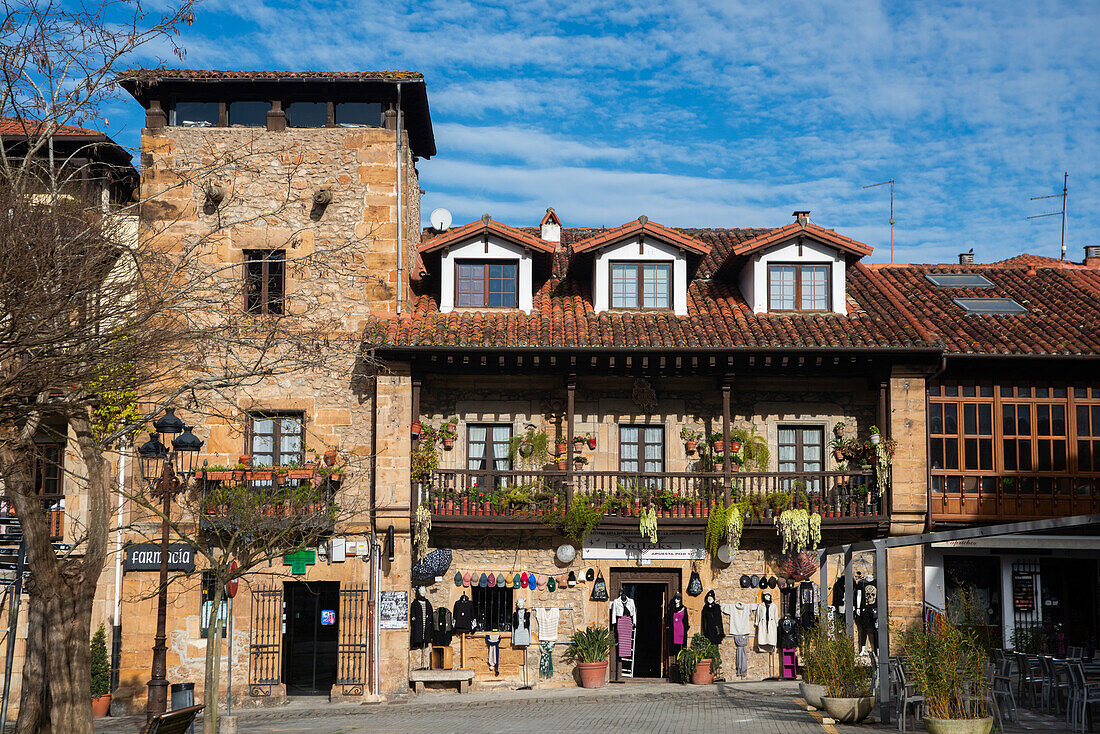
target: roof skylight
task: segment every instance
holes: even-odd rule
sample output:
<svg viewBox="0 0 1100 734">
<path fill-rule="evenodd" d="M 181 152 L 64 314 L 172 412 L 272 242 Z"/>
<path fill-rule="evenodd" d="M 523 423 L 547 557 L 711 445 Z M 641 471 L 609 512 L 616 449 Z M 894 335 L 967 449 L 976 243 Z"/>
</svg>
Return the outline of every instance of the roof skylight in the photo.
<svg viewBox="0 0 1100 734">
<path fill-rule="evenodd" d="M 926 279 L 936 286 L 946 288 L 987 288 L 994 287 L 994 284 L 983 275 L 971 273 L 925 273 Z"/>
<path fill-rule="evenodd" d="M 1011 298 L 953 298 L 954 302 L 968 313 L 975 314 L 1014 314 L 1027 313 L 1028 309 Z"/>
</svg>

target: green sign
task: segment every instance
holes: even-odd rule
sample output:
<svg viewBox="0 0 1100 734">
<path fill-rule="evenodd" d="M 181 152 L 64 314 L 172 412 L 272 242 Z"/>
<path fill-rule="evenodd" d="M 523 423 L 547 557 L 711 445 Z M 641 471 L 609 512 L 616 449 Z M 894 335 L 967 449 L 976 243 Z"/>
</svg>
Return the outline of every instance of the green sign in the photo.
<svg viewBox="0 0 1100 734">
<path fill-rule="evenodd" d="M 314 550 L 303 549 L 287 554 L 282 557 L 283 565 L 287 565 L 291 566 L 291 573 L 295 575 L 301 575 L 305 574 L 307 570 L 307 566 L 314 565 L 316 561 L 316 554 Z"/>
</svg>

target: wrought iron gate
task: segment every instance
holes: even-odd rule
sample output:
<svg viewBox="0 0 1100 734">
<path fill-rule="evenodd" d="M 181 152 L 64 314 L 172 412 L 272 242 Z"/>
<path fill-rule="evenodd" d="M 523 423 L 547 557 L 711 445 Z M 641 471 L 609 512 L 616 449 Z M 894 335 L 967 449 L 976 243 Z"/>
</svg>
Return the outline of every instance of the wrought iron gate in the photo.
<svg viewBox="0 0 1100 734">
<path fill-rule="evenodd" d="M 271 686 L 279 684 L 281 680 L 281 644 L 283 624 L 283 591 L 281 587 L 262 589 L 253 589 L 251 595 L 251 620 L 249 655 L 249 695 L 256 697 L 266 697 L 271 695 Z"/>
<path fill-rule="evenodd" d="M 1037 627 L 1042 624 L 1043 618 L 1042 610 L 1041 581 L 1040 562 L 1036 559 L 1014 561 L 1012 568 L 1012 595 L 1014 627 L 1019 628 Z"/>
<path fill-rule="evenodd" d="M 352 696 L 363 695 L 366 682 L 369 661 L 367 631 L 368 603 L 367 586 L 351 585 L 340 589 L 340 621 L 339 625 L 337 682 L 343 695 Z"/>
</svg>

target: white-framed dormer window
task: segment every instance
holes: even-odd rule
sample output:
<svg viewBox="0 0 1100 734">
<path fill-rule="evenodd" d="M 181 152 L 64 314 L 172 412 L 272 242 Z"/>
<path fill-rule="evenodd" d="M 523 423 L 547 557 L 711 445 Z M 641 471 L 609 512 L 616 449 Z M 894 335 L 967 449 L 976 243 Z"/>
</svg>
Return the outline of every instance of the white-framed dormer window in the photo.
<svg viewBox="0 0 1100 734">
<path fill-rule="evenodd" d="M 768 311 L 829 311 L 831 298 L 831 264 L 768 263 Z"/>
<path fill-rule="evenodd" d="M 533 306 L 532 257 L 524 248 L 506 240 L 491 235 L 486 238 L 475 239 L 449 247 L 441 257 L 440 311 L 445 313 L 458 309 L 481 308 L 504 309 L 519 309 L 529 314 Z"/>
<path fill-rule="evenodd" d="M 646 236 L 641 242 L 634 240 L 600 249 L 594 260 L 594 309 L 597 313 L 609 310 L 666 310 L 678 315 L 687 315 L 687 262 L 683 253 L 677 248 Z"/>
<path fill-rule="evenodd" d="M 843 252 L 823 243 L 806 238 L 802 242 L 790 241 L 754 253 L 741 271 L 739 285 L 747 302 L 755 313 L 830 313 L 845 314 L 847 310 L 845 285 L 846 264 Z"/>
<path fill-rule="evenodd" d="M 666 310 L 671 308 L 672 298 L 672 262 L 619 262 L 610 262 L 610 283 L 611 309 L 655 309 Z"/>
</svg>

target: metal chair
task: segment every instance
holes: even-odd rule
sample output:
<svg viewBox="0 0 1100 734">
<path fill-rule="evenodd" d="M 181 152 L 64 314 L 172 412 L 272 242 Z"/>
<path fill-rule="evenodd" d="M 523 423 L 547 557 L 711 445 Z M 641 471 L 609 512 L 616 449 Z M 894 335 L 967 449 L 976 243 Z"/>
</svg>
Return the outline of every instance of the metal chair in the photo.
<svg viewBox="0 0 1100 734">
<path fill-rule="evenodd" d="M 909 710 L 914 707 L 916 708 L 913 721 L 913 728 L 916 728 L 917 717 L 922 717 L 925 704 L 924 696 L 919 694 L 914 684 L 907 682 L 904 667 L 900 662 L 896 663 L 891 662 L 890 668 L 891 682 L 895 688 L 896 696 L 896 707 L 899 731 L 905 732 Z"/>
<path fill-rule="evenodd" d="M 1070 663 L 1068 667 L 1070 676 L 1071 692 L 1071 709 L 1070 724 L 1073 731 L 1085 731 L 1089 721 L 1090 706 L 1095 703 L 1100 703 L 1100 683 L 1088 683 L 1085 678 L 1083 666 L 1079 663 Z"/>
<path fill-rule="evenodd" d="M 1019 724 L 1019 717 L 1014 694 L 1011 674 L 1012 668 L 1012 661 L 1002 654 L 999 666 L 995 666 L 992 678 L 992 698 L 998 712 L 1010 711 L 1009 720 Z"/>
<path fill-rule="evenodd" d="M 1067 707 L 1066 711 L 1068 715 L 1068 701 L 1071 687 L 1069 678 L 1068 661 L 1057 659 L 1051 659 L 1050 663 L 1052 672 L 1050 688 L 1050 695 L 1054 705 L 1055 713 L 1063 713 L 1062 704 L 1064 699 Z"/>
</svg>

